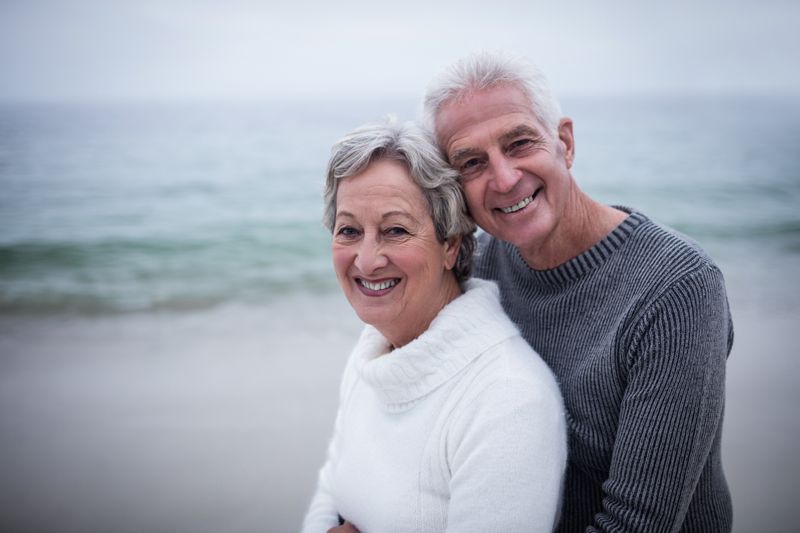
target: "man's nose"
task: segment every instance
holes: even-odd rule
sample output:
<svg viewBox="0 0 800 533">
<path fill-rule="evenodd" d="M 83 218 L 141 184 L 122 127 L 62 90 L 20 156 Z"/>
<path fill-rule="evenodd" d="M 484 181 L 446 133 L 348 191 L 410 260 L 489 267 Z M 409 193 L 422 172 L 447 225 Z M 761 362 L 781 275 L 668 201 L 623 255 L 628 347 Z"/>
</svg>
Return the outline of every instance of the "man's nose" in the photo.
<svg viewBox="0 0 800 533">
<path fill-rule="evenodd" d="M 355 265 L 362 273 L 367 275 L 375 272 L 384 267 L 388 264 L 388 260 L 384 252 L 382 244 L 372 239 L 364 239 L 359 246 L 355 260 Z"/>
<path fill-rule="evenodd" d="M 507 157 L 500 156 L 492 160 L 490 164 L 491 174 L 491 185 L 494 190 L 501 193 L 506 193 L 512 190 L 520 179 L 521 172 L 513 166 L 511 161 Z"/>
</svg>

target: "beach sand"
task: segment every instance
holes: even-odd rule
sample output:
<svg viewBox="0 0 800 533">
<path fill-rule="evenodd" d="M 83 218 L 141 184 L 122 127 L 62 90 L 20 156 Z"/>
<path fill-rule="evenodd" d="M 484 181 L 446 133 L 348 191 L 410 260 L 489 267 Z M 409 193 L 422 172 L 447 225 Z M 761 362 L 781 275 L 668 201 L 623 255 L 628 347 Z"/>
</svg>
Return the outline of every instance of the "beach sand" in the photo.
<svg viewBox="0 0 800 533">
<path fill-rule="evenodd" d="M 166 313 L 134 314 L 105 317 L 0 317 L 0 530 L 19 532 L 284 532 L 297 531 L 312 491 L 333 423 L 340 373 L 361 326 L 342 296 L 331 294 L 319 296 L 292 295 L 265 307 L 229 307 L 182 314 Z M 793 409 L 800 399 L 795 383 L 799 365 L 790 336 L 800 322 L 798 311 L 764 308 L 750 301 L 734 303 L 736 342 L 728 367 L 724 452 L 725 469 L 734 495 L 736 532 L 795 531 L 792 517 L 800 472 L 794 449 L 800 435 L 800 423 Z"/>
<path fill-rule="evenodd" d="M 0 321 L 0 502 L 0 531 L 119 532 L 280 532 L 297 530 L 314 486 L 336 410 L 339 380 L 345 360 L 362 326 L 346 303 L 339 295 L 317 298 L 292 296 L 269 308 L 227 308 L 182 315 L 154 314 L 99 318 L 35 319 L 5 318 Z"/>
</svg>

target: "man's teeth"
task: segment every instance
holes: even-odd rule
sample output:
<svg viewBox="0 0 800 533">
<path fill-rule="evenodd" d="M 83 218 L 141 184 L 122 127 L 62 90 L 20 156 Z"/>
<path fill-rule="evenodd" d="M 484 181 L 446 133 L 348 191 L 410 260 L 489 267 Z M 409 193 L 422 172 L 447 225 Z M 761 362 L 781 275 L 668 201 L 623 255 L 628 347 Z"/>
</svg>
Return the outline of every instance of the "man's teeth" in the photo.
<svg viewBox="0 0 800 533">
<path fill-rule="evenodd" d="M 398 283 L 397 279 L 390 280 L 377 283 L 373 283 L 362 279 L 360 281 L 363 286 L 371 290 L 376 291 L 383 290 L 392 287 Z"/>
<path fill-rule="evenodd" d="M 501 208 L 502 212 L 507 214 L 512 213 L 518 211 L 523 208 L 529 204 L 533 201 L 533 195 L 525 198 L 518 203 L 506 208 Z"/>
</svg>

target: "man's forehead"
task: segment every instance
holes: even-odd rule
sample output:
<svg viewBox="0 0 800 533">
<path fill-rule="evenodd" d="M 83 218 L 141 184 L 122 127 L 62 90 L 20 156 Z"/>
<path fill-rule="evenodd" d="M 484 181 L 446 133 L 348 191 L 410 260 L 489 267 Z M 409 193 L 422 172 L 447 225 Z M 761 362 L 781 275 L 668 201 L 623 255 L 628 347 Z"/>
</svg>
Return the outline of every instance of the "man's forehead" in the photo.
<svg viewBox="0 0 800 533">
<path fill-rule="evenodd" d="M 506 85 L 487 89 L 469 92 L 444 104 L 435 116 L 435 129 L 437 140 L 442 148 L 446 150 L 456 137 L 461 137 L 479 133 L 489 133 L 488 129 L 497 129 L 500 124 L 505 125 L 504 131 L 494 133 L 503 134 L 514 128 L 524 126 L 537 130 L 543 130 L 526 95 L 518 87 Z"/>
<path fill-rule="evenodd" d="M 506 115 L 514 114 L 535 117 L 533 106 L 528 98 L 522 90 L 512 85 L 503 85 L 480 90 L 472 90 L 443 104 L 439 109 L 434 118 L 434 125 L 437 135 L 450 135 L 465 127 Z"/>
</svg>

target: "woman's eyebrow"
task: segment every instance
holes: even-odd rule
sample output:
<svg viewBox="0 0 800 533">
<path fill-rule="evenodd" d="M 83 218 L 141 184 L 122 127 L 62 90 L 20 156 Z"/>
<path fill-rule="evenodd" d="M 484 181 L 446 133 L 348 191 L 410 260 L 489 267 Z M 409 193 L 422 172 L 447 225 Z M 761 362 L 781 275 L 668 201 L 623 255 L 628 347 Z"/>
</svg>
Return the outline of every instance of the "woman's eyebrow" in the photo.
<svg viewBox="0 0 800 533">
<path fill-rule="evenodd" d="M 416 218 L 407 212 L 400 210 L 393 210 L 382 214 L 380 219 L 385 220 L 391 217 L 401 217 L 411 221 L 416 221 Z M 350 219 L 356 219 L 355 215 L 347 211 L 340 211 L 336 213 L 336 220 L 341 218 Z"/>
<path fill-rule="evenodd" d="M 407 220 L 416 222 L 416 218 L 415 218 L 407 212 L 398 210 L 393 210 L 395 211 L 390 211 L 382 215 L 382 219 L 385 220 L 389 218 L 394 216 L 398 216 L 407 219 Z"/>
</svg>

